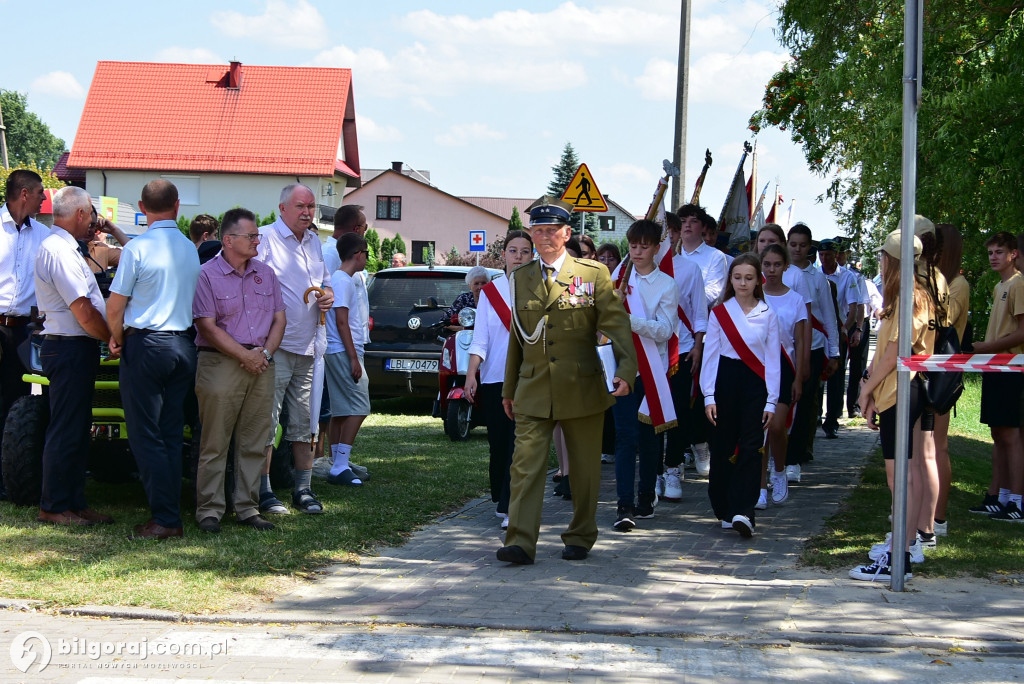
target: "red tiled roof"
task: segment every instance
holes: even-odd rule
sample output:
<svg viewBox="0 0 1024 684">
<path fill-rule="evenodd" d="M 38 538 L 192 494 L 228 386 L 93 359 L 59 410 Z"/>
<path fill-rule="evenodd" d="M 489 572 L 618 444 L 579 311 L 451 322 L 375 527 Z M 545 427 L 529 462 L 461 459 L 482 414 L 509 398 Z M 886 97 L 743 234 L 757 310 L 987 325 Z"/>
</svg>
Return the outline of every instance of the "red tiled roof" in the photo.
<svg viewBox="0 0 1024 684">
<path fill-rule="evenodd" d="M 528 223 L 528 214 L 525 210 L 536 201 L 536 198 L 529 199 L 492 197 L 464 196 L 461 199 L 476 205 L 507 220 L 511 219 L 513 207 L 518 208 L 520 217 L 523 220 L 524 224 Z"/>
<path fill-rule="evenodd" d="M 102 61 L 97 64 L 68 164 L 76 168 L 162 170 L 332 176 L 336 172 L 358 178 L 359 168 L 350 69 L 242 65 L 239 88 L 228 87 L 228 65 L 205 65 Z M 337 159 L 339 140 L 343 141 L 347 163 Z"/>
</svg>

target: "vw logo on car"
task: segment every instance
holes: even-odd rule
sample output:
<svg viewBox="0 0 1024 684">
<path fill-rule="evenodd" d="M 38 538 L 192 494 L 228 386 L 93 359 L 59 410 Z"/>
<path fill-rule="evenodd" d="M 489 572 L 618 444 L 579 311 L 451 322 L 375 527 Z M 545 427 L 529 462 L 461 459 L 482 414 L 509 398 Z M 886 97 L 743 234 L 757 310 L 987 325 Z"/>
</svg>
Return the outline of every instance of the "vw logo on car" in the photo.
<svg viewBox="0 0 1024 684">
<path fill-rule="evenodd" d="M 421 319 L 415 316 L 408 319 L 407 325 L 410 330 L 418 330 L 421 326 Z"/>
</svg>

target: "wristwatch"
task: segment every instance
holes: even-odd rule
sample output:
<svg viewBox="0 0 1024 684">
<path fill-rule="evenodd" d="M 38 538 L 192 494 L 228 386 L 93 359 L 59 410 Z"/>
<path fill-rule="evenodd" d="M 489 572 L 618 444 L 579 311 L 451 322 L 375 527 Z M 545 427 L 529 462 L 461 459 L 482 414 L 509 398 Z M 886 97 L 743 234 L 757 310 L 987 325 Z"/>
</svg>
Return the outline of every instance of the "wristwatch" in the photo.
<svg viewBox="0 0 1024 684">
<path fill-rule="evenodd" d="M 268 363 L 273 361 L 273 356 L 271 352 L 269 352 L 266 348 L 262 349 L 262 353 L 268 362 Z"/>
</svg>

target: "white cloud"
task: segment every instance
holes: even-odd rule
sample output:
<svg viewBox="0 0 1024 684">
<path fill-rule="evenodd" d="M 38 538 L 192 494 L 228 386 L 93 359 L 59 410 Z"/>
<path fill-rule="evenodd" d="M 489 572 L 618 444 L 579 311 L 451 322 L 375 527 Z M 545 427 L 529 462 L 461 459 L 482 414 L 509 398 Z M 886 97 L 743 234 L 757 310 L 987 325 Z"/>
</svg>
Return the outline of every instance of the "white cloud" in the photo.
<svg viewBox="0 0 1024 684">
<path fill-rule="evenodd" d="M 563 90 L 567 84 L 582 85 L 588 81 L 582 64 L 562 59 L 548 60 L 510 59 L 496 52 L 462 54 L 452 46 L 415 44 L 399 49 L 391 58 L 378 49 L 366 48 L 355 50 L 343 45 L 319 53 L 312 61 L 311 65 L 352 68 L 354 76 L 354 88 L 381 97 L 450 95 L 467 87 L 496 86 L 519 92 Z"/>
<path fill-rule="evenodd" d="M 30 91 L 36 94 L 48 95 L 71 99 L 78 99 L 85 96 L 86 90 L 71 73 L 63 71 L 54 71 L 40 76 L 33 80 L 30 86 Z"/>
<path fill-rule="evenodd" d="M 382 125 L 367 117 L 357 114 L 356 118 L 357 122 L 357 128 L 359 139 L 363 141 L 382 142 L 398 142 L 404 140 L 404 136 L 397 127 L 389 125 Z"/>
<path fill-rule="evenodd" d="M 306 0 L 296 0 L 293 4 L 283 0 L 266 0 L 265 11 L 260 15 L 248 16 L 236 11 L 219 11 L 211 15 L 210 22 L 228 36 L 258 41 L 282 47 L 317 49 L 324 47 L 328 42 L 327 23 L 319 11 Z"/>
<path fill-rule="evenodd" d="M 222 58 L 211 50 L 204 48 L 188 48 L 180 46 L 174 46 L 159 50 L 155 57 L 155 61 L 160 62 L 175 63 L 198 64 L 226 64 L 228 61 Z"/>
<path fill-rule="evenodd" d="M 505 139 L 508 135 L 504 132 L 495 130 L 483 123 L 476 122 L 474 123 L 451 126 L 445 133 L 439 134 L 434 138 L 435 143 L 442 146 L 464 146 L 478 142 L 491 142 Z"/>
<path fill-rule="evenodd" d="M 738 54 L 715 53 L 704 56 L 695 63 L 691 63 L 689 91 L 689 101 L 732 106 L 752 113 L 759 107 L 764 90 L 764 86 L 788 58 L 787 53 L 764 51 L 751 54 L 744 53 Z"/>
<path fill-rule="evenodd" d="M 665 101 L 674 100 L 676 93 L 677 64 L 664 59 L 650 59 L 646 65 L 643 74 L 633 79 L 634 85 L 639 88 L 641 94 L 646 100 Z"/>
<path fill-rule="evenodd" d="M 410 103 L 414 108 L 429 113 L 434 114 L 438 113 L 436 109 L 426 98 L 417 96 L 410 98 Z"/>
</svg>

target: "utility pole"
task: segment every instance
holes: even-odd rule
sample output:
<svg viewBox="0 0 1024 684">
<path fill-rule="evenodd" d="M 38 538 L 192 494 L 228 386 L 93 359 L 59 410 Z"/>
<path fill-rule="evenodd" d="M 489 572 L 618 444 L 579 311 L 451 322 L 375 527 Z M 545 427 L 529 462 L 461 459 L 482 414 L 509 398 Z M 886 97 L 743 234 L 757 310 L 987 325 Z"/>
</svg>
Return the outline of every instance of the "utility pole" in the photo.
<svg viewBox="0 0 1024 684">
<path fill-rule="evenodd" d="M 6 129 L 3 122 L 2 103 L 0 103 L 0 155 L 2 155 L 2 162 L 5 170 L 9 170 L 8 153 L 6 138 Z"/>
<path fill-rule="evenodd" d="M 677 85 L 675 119 L 675 136 L 673 156 L 673 162 L 680 171 L 679 175 L 673 178 L 671 193 L 671 205 L 667 208 L 674 212 L 681 204 L 681 188 L 685 187 L 685 162 L 687 119 L 690 20 L 690 0 L 681 0 L 680 39 L 679 44 L 677 74 Z"/>
</svg>

